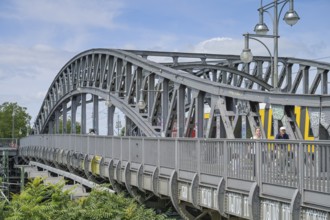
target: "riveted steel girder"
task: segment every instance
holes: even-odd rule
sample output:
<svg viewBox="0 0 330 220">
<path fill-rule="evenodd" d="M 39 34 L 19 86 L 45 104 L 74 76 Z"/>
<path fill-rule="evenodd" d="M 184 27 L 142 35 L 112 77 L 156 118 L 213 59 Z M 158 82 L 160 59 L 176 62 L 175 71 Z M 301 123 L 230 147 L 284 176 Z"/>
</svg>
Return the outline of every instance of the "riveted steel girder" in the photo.
<svg viewBox="0 0 330 220">
<path fill-rule="evenodd" d="M 328 76 L 330 68 L 330 64 L 307 60 L 284 58 L 279 58 L 280 76 L 278 83 L 279 89 L 274 91 L 268 82 L 271 77 L 269 57 L 257 57 L 248 65 L 242 64 L 238 56 L 228 55 L 181 53 L 142 51 L 129 51 L 109 49 L 93 49 L 81 53 L 70 60 L 59 72 L 52 83 L 47 93 L 36 120 L 35 127 L 37 133 L 59 132 L 58 119 L 61 115 L 64 123 L 67 119 L 67 112 L 71 111 L 71 122 L 75 123 L 77 106 L 81 106 L 81 133 L 86 133 L 86 107 L 87 103 L 93 103 L 93 127 L 98 133 L 98 102 L 109 101 L 123 112 L 133 123 L 131 127 L 138 127 L 142 134 L 149 136 L 179 136 L 215 137 L 218 129 L 224 128 L 227 138 L 246 137 L 249 132 L 253 132 L 253 128 L 260 125 L 261 117 L 257 111 L 241 112 L 238 103 L 245 103 L 244 106 L 251 106 L 255 109 L 262 103 L 269 105 L 279 105 L 286 109 L 296 105 L 315 109 L 330 107 L 330 98 L 328 94 Z M 157 56 L 170 57 L 174 62 L 164 64 L 153 62 L 148 58 Z M 295 120 L 292 110 L 286 112 L 281 124 L 289 123 Z M 303 138 L 297 126 L 293 123 L 292 138 Z M 86 100 L 86 94 L 91 94 L 94 100 Z M 209 118 L 205 118 L 205 112 L 210 112 Z M 65 125 L 61 130 L 67 134 Z M 316 67 L 316 74 L 311 73 Z M 145 105 L 140 110 L 142 101 Z M 75 128 L 70 131 L 76 133 Z"/>
</svg>

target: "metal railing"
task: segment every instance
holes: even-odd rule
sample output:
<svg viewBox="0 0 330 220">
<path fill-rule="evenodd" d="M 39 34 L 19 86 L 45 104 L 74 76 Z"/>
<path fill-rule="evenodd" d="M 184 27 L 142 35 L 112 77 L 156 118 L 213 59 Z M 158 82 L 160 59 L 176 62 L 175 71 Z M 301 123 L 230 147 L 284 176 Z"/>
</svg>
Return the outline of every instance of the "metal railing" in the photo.
<svg viewBox="0 0 330 220">
<path fill-rule="evenodd" d="M 19 141 L 18 139 L 8 138 L 0 138 L 0 149 L 7 148 L 17 148 L 18 144 L 19 146 Z"/>
<path fill-rule="evenodd" d="M 25 147 L 39 146 L 66 150 L 84 154 L 94 155 L 146 165 L 150 165 L 162 168 L 174 169 L 178 171 L 184 171 L 212 176 L 218 176 L 256 182 L 260 185 L 266 183 L 287 187 L 296 188 L 301 192 L 306 189 L 324 193 L 330 193 L 330 142 L 315 141 L 311 142 L 305 141 L 279 141 L 257 140 L 201 139 L 188 139 L 152 138 L 93 136 L 67 135 L 39 135 L 23 138 L 21 141 L 21 152 L 23 152 Z"/>
</svg>

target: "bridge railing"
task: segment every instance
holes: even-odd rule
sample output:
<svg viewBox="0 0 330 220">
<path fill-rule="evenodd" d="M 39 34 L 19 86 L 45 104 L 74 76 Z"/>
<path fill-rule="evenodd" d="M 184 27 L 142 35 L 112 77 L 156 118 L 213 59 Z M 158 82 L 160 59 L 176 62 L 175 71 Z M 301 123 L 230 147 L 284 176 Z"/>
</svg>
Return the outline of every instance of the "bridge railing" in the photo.
<svg viewBox="0 0 330 220">
<path fill-rule="evenodd" d="M 217 179 L 211 177 L 222 177 L 226 180 L 231 179 L 246 182 L 256 182 L 262 189 L 262 185 L 297 189 L 303 194 L 307 192 L 330 193 L 330 142 L 315 141 L 311 142 L 303 141 L 282 141 L 230 139 L 182 139 L 131 137 L 84 136 L 76 135 L 40 135 L 25 138 L 21 140 L 21 147 L 38 146 L 61 149 L 84 154 L 94 155 L 145 165 L 154 166 L 160 169 L 176 170 L 178 172 L 195 173 L 200 176 L 204 176 L 209 184 L 218 185 Z M 306 199 L 309 195 L 312 200 L 313 195 L 306 194 Z"/>
<path fill-rule="evenodd" d="M 17 148 L 17 147 L 19 144 L 19 140 L 14 138 L 0 138 L 0 149 L 3 148 Z"/>
</svg>

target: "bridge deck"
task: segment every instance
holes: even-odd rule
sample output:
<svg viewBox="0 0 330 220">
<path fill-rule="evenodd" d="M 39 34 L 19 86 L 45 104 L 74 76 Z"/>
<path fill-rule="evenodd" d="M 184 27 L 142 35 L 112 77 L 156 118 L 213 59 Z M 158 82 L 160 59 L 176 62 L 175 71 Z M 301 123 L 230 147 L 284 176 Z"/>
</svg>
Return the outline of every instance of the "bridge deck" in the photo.
<svg viewBox="0 0 330 220">
<path fill-rule="evenodd" d="M 48 164 L 55 164 L 57 168 L 65 169 L 72 172 L 83 171 L 86 178 L 92 179 L 101 178 L 109 181 L 115 189 L 124 188 L 134 196 L 148 192 L 158 196 L 170 198 L 175 207 L 180 210 L 180 204 L 184 203 L 201 210 L 215 211 L 224 216 L 232 215 L 245 218 L 266 219 L 261 217 L 271 215 L 278 220 L 282 215 L 291 216 L 294 220 L 299 216 L 310 216 L 315 213 L 320 216 L 329 216 L 330 208 L 330 142 L 283 141 L 276 141 L 233 140 L 225 139 L 176 139 L 154 138 L 124 138 L 100 136 L 56 135 L 39 135 L 26 138 L 21 141 L 20 154 L 31 161 L 35 160 Z"/>
</svg>

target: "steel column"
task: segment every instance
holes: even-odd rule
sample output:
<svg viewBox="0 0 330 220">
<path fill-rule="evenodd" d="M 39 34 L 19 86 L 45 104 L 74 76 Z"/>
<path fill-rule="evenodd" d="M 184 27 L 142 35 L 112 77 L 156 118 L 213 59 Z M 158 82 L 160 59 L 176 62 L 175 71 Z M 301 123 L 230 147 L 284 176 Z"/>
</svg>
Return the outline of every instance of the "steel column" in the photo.
<svg viewBox="0 0 330 220">
<path fill-rule="evenodd" d="M 107 108 L 107 122 L 108 120 L 107 127 L 107 133 L 109 136 L 113 136 L 114 135 L 113 131 L 114 127 L 114 120 L 115 106 L 111 105 L 111 106 Z"/>
<path fill-rule="evenodd" d="M 77 104 L 77 97 L 72 97 L 71 100 L 71 132 L 72 134 L 76 134 L 76 120 Z"/>
<path fill-rule="evenodd" d="M 67 132 L 67 104 L 65 100 L 62 104 L 62 119 L 63 117 L 62 126 L 62 134 L 66 134 Z"/>
<path fill-rule="evenodd" d="M 93 95 L 93 128 L 96 134 L 99 134 L 99 97 L 97 95 Z"/>
<path fill-rule="evenodd" d="M 156 93 L 155 88 L 155 76 L 156 75 L 152 74 L 150 76 L 149 74 L 148 87 L 148 113 L 149 117 L 151 117 L 153 104 L 154 103 L 155 91 Z"/>
<path fill-rule="evenodd" d="M 55 120 L 54 118 L 55 124 L 55 133 L 58 134 L 59 134 L 59 129 L 60 125 L 59 120 L 60 114 L 59 110 L 56 109 L 55 112 Z"/>
<path fill-rule="evenodd" d="M 185 115 L 185 87 L 182 85 L 176 85 L 177 89 L 177 137 L 183 137 L 184 133 Z"/>
<path fill-rule="evenodd" d="M 161 109 L 162 107 L 161 125 L 164 132 L 165 130 L 165 128 L 168 114 L 169 104 L 169 94 L 168 96 L 169 88 L 169 80 L 167 79 L 163 79 L 162 88 L 163 91 L 161 95 L 162 102 Z"/>
<path fill-rule="evenodd" d="M 82 94 L 81 95 L 81 129 L 80 133 L 82 134 L 86 134 L 86 94 L 84 93 Z"/>
<path fill-rule="evenodd" d="M 205 94 L 203 92 L 199 91 L 199 92 L 196 99 L 195 104 L 195 108 L 196 110 L 195 115 L 196 133 L 196 137 L 199 138 L 203 137 L 204 133 L 204 98 Z"/>
</svg>

